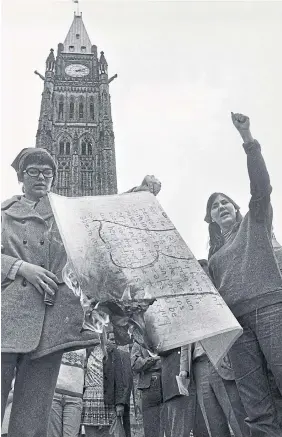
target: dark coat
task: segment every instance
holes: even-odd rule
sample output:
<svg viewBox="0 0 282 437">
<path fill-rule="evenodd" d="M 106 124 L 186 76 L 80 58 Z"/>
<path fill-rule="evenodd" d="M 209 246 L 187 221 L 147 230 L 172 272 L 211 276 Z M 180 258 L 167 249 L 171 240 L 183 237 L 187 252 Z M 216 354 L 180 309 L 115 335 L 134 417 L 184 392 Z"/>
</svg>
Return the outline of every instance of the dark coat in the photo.
<svg viewBox="0 0 282 437">
<path fill-rule="evenodd" d="M 62 279 L 62 271 L 67 259 L 64 247 L 47 197 L 42 198 L 35 206 L 26 202 L 21 196 L 15 196 L 2 204 L 2 239 L 1 270 L 2 294 L 2 352 L 19 353 L 31 353 L 32 358 L 37 358 L 56 351 L 86 347 L 100 342 L 96 333 L 88 332 L 80 333 L 83 321 L 83 312 L 79 300 L 74 294 L 64 283 Z M 60 282 L 54 306 L 45 306 L 42 297 L 33 285 L 29 283 L 20 276 L 16 276 L 14 281 L 7 278 L 10 269 L 17 259 L 41 266 L 57 275 Z"/>
<path fill-rule="evenodd" d="M 107 348 L 108 358 L 104 360 L 103 366 L 104 384 L 104 403 L 114 405 L 122 404 L 125 405 L 130 406 L 130 398 L 133 386 L 133 379 L 130 361 L 130 356 L 128 352 L 122 351 L 115 346 L 109 345 Z"/>
<path fill-rule="evenodd" d="M 179 375 L 180 369 L 180 357 L 181 351 L 180 347 L 175 349 L 171 350 L 161 356 L 161 371 L 162 381 L 163 401 L 165 402 L 177 396 L 180 396 L 176 379 L 176 376 Z"/>
<path fill-rule="evenodd" d="M 160 372 L 161 366 L 160 360 L 153 364 L 150 361 L 150 356 L 147 350 L 136 342 L 134 342 L 131 352 L 131 366 L 133 371 L 139 374 L 138 385 L 139 390 L 150 388 L 151 384 L 152 377 L 155 372 Z"/>
</svg>

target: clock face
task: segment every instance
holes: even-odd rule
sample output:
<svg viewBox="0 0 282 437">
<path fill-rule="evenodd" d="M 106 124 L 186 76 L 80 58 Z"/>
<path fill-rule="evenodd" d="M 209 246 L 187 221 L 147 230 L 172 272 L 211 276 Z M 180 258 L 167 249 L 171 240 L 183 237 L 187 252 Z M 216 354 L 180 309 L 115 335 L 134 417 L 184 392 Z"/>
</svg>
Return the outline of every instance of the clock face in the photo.
<svg viewBox="0 0 282 437">
<path fill-rule="evenodd" d="M 72 65 L 68 65 L 65 69 L 66 74 L 72 77 L 80 77 L 87 76 L 89 73 L 89 69 L 87 66 L 80 64 L 70 64 Z"/>
</svg>

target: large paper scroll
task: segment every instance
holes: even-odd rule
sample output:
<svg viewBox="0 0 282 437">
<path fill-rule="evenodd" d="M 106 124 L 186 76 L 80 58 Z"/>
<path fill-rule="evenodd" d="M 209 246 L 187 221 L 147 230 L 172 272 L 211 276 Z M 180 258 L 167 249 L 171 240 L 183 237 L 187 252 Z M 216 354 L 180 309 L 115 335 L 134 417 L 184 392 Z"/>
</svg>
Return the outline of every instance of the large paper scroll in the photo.
<svg viewBox="0 0 282 437">
<path fill-rule="evenodd" d="M 69 258 L 82 289 L 88 296 L 95 297 L 100 301 L 120 299 L 127 287 L 133 299 L 141 299 L 148 295 L 158 299 L 148 310 L 145 316 L 146 326 L 156 351 L 160 352 L 197 341 L 201 342 L 212 362 L 216 364 L 242 332 L 240 326 L 220 296 L 155 197 L 146 192 L 109 196 L 68 198 L 54 194 L 49 195 L 51 206 Z"/>
</svg>

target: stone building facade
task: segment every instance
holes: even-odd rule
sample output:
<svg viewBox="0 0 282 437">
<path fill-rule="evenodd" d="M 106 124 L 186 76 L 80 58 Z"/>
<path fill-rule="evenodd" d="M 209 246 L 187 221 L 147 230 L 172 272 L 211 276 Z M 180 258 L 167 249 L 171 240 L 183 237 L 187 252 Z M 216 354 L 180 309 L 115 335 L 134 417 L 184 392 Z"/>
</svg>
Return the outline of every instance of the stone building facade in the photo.
<svg viewBox="0 0 282 437">
<path fill-rule="evenodd" d="M 108 74 L 108 64 L 102 51 L 98 57 L 96 45 L 92 45 L 82 19 L 82 14 L 74 14 L 73 22 L 63 44 L 58 44 L 56 58 L 52 48 L 46 62 L 45 77 L 37 73 L 44 81 L 39 122 L 36 138 L 36 147 L 43 147 L 50 151 L 58 164 L 58 174 L 54 192 L 66 196 L 85 196 L 115 194 L 117 189 L 115 150 L 114 137 L 109 90 L 109 84 L 117 75 L 109 79 Z"/>
</svg>

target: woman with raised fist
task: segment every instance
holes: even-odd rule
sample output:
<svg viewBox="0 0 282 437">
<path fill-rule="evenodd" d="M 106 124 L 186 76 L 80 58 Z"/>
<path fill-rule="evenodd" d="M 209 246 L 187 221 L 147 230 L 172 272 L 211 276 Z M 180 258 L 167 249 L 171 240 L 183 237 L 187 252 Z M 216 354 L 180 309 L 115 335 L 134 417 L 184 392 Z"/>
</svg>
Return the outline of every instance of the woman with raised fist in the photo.
<svg viewBox="0 0 282 437">
<path fill-rule="evenodd" d="M 272 245 L 272 209 L 270 201 L 271 185 L 259 143 L 251 135 L 249 118 L 241 114 L 232 114 L 232 121 L 244 141 L 243 147 L 247 156 L 247 164 L 250 181 L 251 198 L 249 204 L 249 210 L 244 218 L 240 213 L 239 206 L 228 196 L 222 193 L 213 193 L 208 199 L 205 219 L 209 225 L 210 244 L 209 257 L 209 271 L 217 289 L 243 328 L 243 333 L 230 350 L 230 356 L 240 396 L 248 416 L 247 421 L 254 437 L 278 437 L 282 435 L 270 390 L 267 375 L 267 366 L 271 369 L 281 396 L 282 392 L 282 279 Z"/>
</svg>

